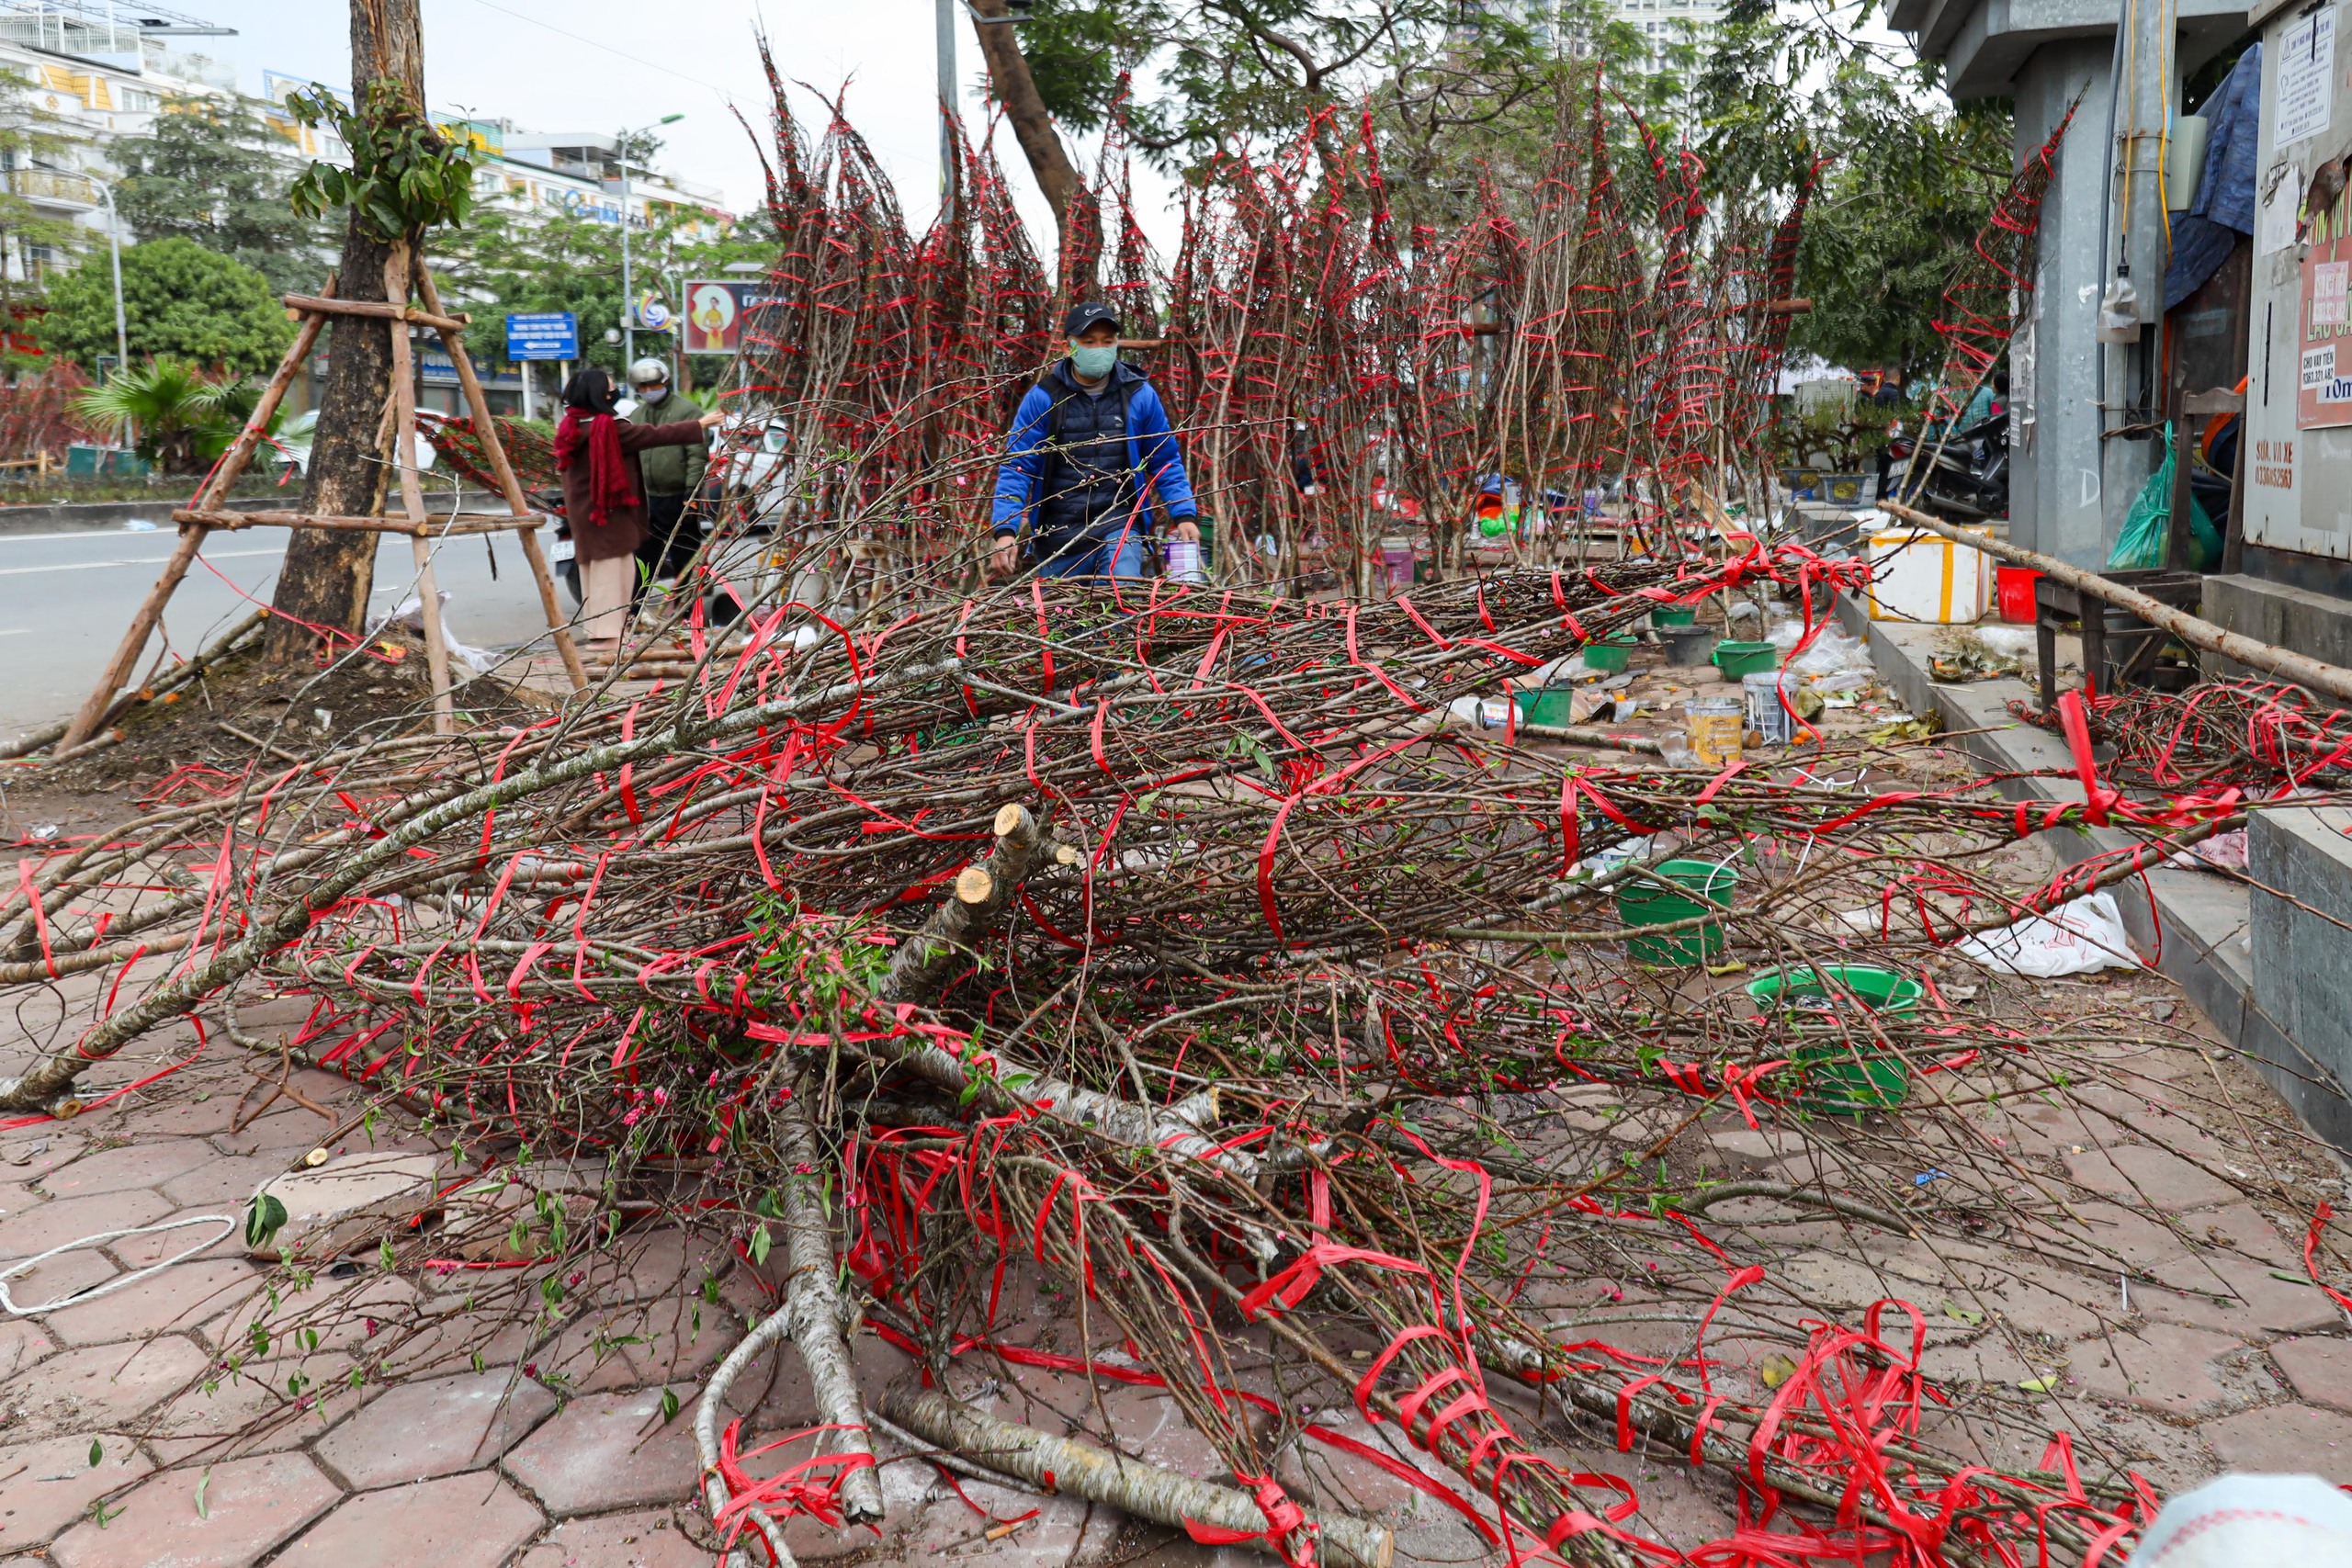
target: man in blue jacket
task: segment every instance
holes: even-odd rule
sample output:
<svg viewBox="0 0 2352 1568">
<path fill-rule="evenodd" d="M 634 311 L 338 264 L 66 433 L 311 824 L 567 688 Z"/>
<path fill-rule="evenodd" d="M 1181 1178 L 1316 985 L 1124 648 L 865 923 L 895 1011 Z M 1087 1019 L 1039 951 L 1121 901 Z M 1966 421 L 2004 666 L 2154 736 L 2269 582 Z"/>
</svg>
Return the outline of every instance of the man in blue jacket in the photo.
<svg viewBox="0 0 2352 1568">
<path fill-rule="evenodd" d="M 1155 494 L 1171 517 L 1174 537 L 1197 542 L 1200 537 L 1196 502 L 1162 402 L 1148 378 L 1117 357 L 1120 321 L 1106 305 L 1093 301 L 1073 307 L 1064 323 L 1071 350 L 1025 394 L 1014 418 L 995 491 L 991 568 L 1003 575 L 1016 570 L 1023 532 L 1039 576 L 1141 577 L 1152 523 L 1148 501 Z"/>
</svg>

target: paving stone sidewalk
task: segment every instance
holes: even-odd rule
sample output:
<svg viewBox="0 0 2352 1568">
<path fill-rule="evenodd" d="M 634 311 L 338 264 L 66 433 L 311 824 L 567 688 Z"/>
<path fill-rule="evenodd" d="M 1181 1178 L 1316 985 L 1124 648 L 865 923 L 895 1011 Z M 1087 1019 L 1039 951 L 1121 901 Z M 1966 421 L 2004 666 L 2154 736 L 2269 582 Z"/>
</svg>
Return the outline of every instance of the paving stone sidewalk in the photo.
<svg viewBox="0 0 2352 1568">
<path fill-rule="evenodd" d="M 267 1270 L 233 1241 L 93 1300 L 0 1322 L 0 1568 L 229 1568 L 254 1563 L 420 1568 L 664 1568 L 712 1562 L 710 1527 L 696 1509 L 690 1415 L 698 1382 L 759 1302 L 741 1269 L 673 1236 L 653 1238 L 624 1282 L 549 1337 L 469 1316 L 469 1275 L 415 1284 L 346 1266 L 320 1273 L 297 1303 L 266 1297 Z M 2142 1093 L 2097 1090 L 2086 1106 L 2006 1108 L 1984 1124 L 2025 1154 L 2059 1161 L 2082 1186 L 2153 1205 L 2170 1227 L 2092 1203 L 2079 1216 L 2158 1284 L 2092 1288 L 1996 1246 L 1923 1256 L 1898 1237 L 1856 1248 L 1830 1233 L 1788 1265 L 1816 1294 L 1861 1305 L 1890 1292 L 1923 1301 L 1962 1287 L 1995 1308 L 1980 1330 L 1945 1322 L 1928 1370 L 1953 1393 L 1957 1448 L 1972 1400 L 2034 1393 L 2042 1424 L 2098 1437 L 2169 1489 L 2230 1468 L 2306 1471 L 2352 1483 L 2352 1323 L 2302 1276 L 2301 1245 L 2206 1169 L 2196 1128 L 2166 1121 L 2168 1149 L 2134 1130 L 2167 1114 L 2160 1082 Z M 206 1055 L 169 1078 L 74 1120 L 0 1131 L 0 1263 L 111 1232 L 190 1222 L 74 1248 L 6 1283 L 20 1305 L 80 1294 L 169 1258 L 234 1221 L 255 1184 L 297 1164 L 358 1101 L 341 1079 L 295 1071 L 287 1085 L 317 1110 L 281 1098 L 254 1120 L 252 1064 Z M 1269 1560 L 1203 1546 L 1071 1499 L 997 1491 L 902 1459 L 883 1468 L 893 1520 L 879 1538 L 795 1520 L 790 1539 L 805 1562 L 978 1560 L 1043 1568 L 1190 1568 Z M 1476 1541 L 1391 1477 L 1316 1458 L 1316 1480 L 1399 1529 L 1400 1553 L 1430 1562 L 1476 1560 Z M 1687 1544 L 1732 1529 L 1725 1500 L 1667 1456 L 1596 1454 L 1643 1489 L 1645 1528 Z M 1112 1416 L 1121 1440 L 1141 1456 L 1213 1475 L 1213 1458 L 1163 1399 L 1125 1389 Z M 813 1424 L 805 1376 L 788 1356 L 744 1379 L 739 1409 L 747 1449 Z M 983 1403 L 1056 1431 L 1095 1422 L 1092 1392 L 1080 1380 L 1027 1374 L 980 1387 Z M 380 1316 L 414 1309 L 449 1331 L 410 1343 L 394 1384 L 349 1382 Z M 265 1384 L 243 1364 L 255 1332 L 300 1309 L 328 1330 L 272 1346 Z M 1772 1132 L 1754 1135 L 1754 1168 L 1793 1178 L 1807 1151 Z M 906 1371 L 905 1360 L 869 1336 L 855 1349 L 871 1387 Z M 1774 1346 L 1729 1335 L 1718 1348 L 1737 1378 Z M 121 1083 L 190 1045 L 162 1038 L 109 1078 Z M 435 1153 L 394 1121 L 376 1128 L 373 1148 Z M 1024 1306 L 1040 1322 L 1069 1315 L 1053 1297 Z M 1988 1461 L 2030 1468 L 2039 1454 L 1984 1452 Z M 761 1461 L 772 1470 L 811 1451 L 806 1441 Z M 330 1154 L 372 1146 L 353 1131 Z"/>
</svg>

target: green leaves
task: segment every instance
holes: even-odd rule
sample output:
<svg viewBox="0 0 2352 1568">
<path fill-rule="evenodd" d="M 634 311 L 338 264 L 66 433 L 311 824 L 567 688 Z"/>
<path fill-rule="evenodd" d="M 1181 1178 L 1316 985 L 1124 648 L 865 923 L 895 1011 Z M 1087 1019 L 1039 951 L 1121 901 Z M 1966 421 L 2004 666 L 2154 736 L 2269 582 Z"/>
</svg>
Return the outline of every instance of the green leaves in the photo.
<svg viewBox="0 0 2352 1568">
<path fill-rule="evenodd" d="M 681 1409 L 681 1403 L 674 1391 L 665 1388 L 662 1392 L 660 1404 L 663 1423 L 667 1424 L 676 1418 Z"/>
<path fill-rule="evenodd" d="M 754 1266 L 763 1265 L 772 1248 L 772 1237 L 767 1226 L 763 1224 L 755 1227 L 749 1243 L 748 1250 Z"/>
<path fill-rule="evenodd" d="M 104 1455 L 103 1443 L 101 1439 L 93 1438 L 89 1452 L 89 1464 L 93 1469 L 102 1462 Z"/>
<path fill-rule="evenodd" d="M 248 1247 L 256 1250 L 267 1247 L 278 1231 L 288 1222 L 288 1214 L 284 1203 L 271 1193 L 255 1193 L 246 1206 L 243 1235 Z"/>
<path fill-rule="evenodd" d="M 323 88 L 288 97 L 288 107 L 305 126 L 331 125 L 351 151 L 352 165 L 347 169 L 314 163 L 296 181 L 289 195 L 296 210 L 315 217 L 335 209 L 349 209 L 373 236 L 389 243 L 413 238 L 430 228 L 462 225 L 470 212 L 475 165 L 471 144 L 447 136 L 424 115 L 398 81 L 379 80 L 368 85 L 356 110 Z"/>
</svg>

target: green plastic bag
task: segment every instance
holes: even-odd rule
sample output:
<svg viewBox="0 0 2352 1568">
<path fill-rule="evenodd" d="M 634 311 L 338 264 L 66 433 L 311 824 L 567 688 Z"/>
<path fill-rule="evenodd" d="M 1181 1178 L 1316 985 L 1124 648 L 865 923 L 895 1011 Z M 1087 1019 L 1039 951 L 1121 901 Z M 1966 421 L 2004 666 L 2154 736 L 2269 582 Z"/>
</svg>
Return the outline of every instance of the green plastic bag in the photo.
<svg viewBox="0 0 2352 1568">
<path fill-rule="evenodd" d="M 2145 570 L 2165 567 L 2170 525 L 2170 514 L 2176 471 L 2172 428 L 2167 423 L 2165 457 L 2134 500 L 2107 566 L 2108 570 Z M 2208 572 L 2219 563 L 2223 550 L 2220 533 L 2192 491 L 2189 500 L 2193 546 L 2190 570 Z"/>
</svg>

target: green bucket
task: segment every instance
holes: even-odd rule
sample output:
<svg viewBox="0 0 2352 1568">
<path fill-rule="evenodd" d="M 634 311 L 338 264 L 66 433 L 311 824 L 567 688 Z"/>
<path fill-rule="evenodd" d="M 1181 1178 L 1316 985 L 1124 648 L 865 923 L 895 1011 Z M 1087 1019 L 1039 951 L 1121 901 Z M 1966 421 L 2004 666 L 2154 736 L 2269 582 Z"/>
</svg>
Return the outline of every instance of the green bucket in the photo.
<svg viewBox="0 0 2352 1568">
<path fill-rule="evenodd" d="M 1778 667 L 1779 649 L 1770 642 L 1724 640 L 1717 644 L 1712 658 L 1726 680 L 1736 681 L 1747 674 L 1768 671 Z"/>
<path fill-rule="evenodd" d="M 1724 946 L 1725 936 L 1719 922 L 1711 921 L 1668 934 L 1630 936 L 1627 940 L 1627 957 L 1639 964 L 1687 966 L 1701 964 Z M 1628 926 L 1665 925 L 1707 914 L 1707 905 L 1645 879 L 1620 885 L 1614 897 L 1619 918 Z M 1739 877 L 1735 868 L 1701 860 L 1669 860 L 1651 869 L 1660 877 L 1690 890 L 1716 905 L 1729 904 Z"/>
<path fill-rule="evenodd" d="M 1651 619 L 1654 626 L 1687 626 L 1695 624 L 1697 614 L 1695 605 L 1677 608 L 1659 607 L 1651 611 Z"/>
<path fill-rule="evenodd" d="M 1793 1059 L 1804 1076 L 1806 1099 L 1824 1109 L 1845 1111 L 1887 1109 L 1904 1104 L 1908 1095 L 1908 1068 L 1898 1055 L 1848 1041 L 1800 1043 Z M 1886 969 L 1867 965 L 1796 966 L 1763 974 L 1747 985 L 1747 995 L 1765 1009 L 1818 1001 L 1831 1009 L 1849 1001 L 1871 1012 L 1908 1013 L 1916 1009 L 1925 991 L 1920 983 Z"/>
<path fill-rule="evenodd" d="M 1575 723 L 1572 708 L 1573 687 L 1545 687 L 1513 692 L 1520 722 L 1556 727 L 1568 727 Z"/>
<path fill-rule="evenodd" d="M 1627 669 L 1635 642 L 1631 638 L 1597 641 L 1587 644 L 1583 651 L 1583 661 L 1586 668 L 1607 672 L 1619 672 Z"/>
</svg>

